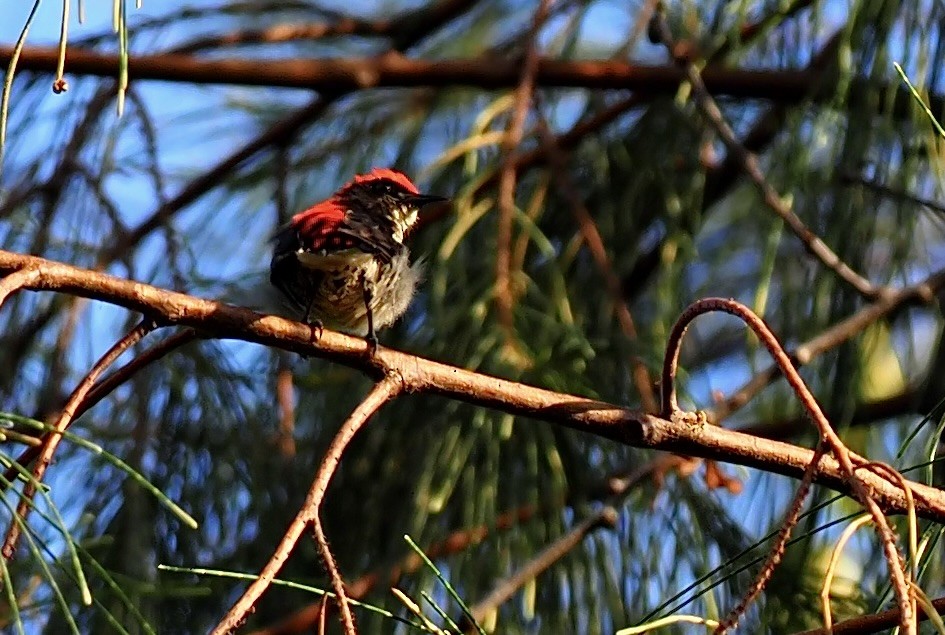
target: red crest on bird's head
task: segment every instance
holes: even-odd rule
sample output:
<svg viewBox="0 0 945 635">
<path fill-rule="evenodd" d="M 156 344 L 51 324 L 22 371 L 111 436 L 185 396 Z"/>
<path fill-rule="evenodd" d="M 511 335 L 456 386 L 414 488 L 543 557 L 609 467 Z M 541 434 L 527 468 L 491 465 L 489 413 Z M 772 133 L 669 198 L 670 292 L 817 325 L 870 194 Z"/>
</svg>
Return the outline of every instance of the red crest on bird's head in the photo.
<svg viewBox="0 0 945 635">
<path fill-rule="evenodd" d="M 444 200 L 440 197 L 421 195 L 415 184 L 402 172 L 387 168 L 373 168 L 369 173 L 357 175 L 327 199 L 293 216 L 291 220 L 291 225 L 305 248 L 313 250 L 334 248 L 343 249 L 350 248 L 360 240 L 363 245 L 369 240 L 367 234 L 376 233 L 386 222 L 391 224 L 390 230 L 392 242 L 401 243 L 416 221 L 420 206 L 429 201 Z M 353 228 L 371 226 L 370 233 Z"/>
<path fill-rule="evenodd" d="M 341 191 L 342 191 L 353 185 L 364 183 L 380 179 L 387 179 L 401 186 L 412 194 L 418 194 L 419 190 L 409 178 L 404 173 L 388 168 L 379 168 L 375 167 L 368 174 L 360 175 L 356 175 L 353 180 L 344 186 Z"/>
</svg>

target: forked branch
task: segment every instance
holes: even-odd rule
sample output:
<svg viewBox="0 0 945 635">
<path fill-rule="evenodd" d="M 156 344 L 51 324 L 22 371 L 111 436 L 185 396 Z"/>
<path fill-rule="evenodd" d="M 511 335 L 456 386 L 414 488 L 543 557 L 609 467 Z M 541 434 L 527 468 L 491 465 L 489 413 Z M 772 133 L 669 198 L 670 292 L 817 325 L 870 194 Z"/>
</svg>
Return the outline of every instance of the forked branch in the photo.
<svg viewBox="0 0 945 635">
<path fill-rule="evenodd" d="M 290 525 L 274 553 L 258 577 L 248 588 L 212 632 L 213 635 L 222 635 L 234 631 L 245 619 L 255 604 L 276 577 L 308 525 L 312 523 L 319 549 L 329 574 L 346 635 L 356 634 L 353 617 L 348 604 L 343 581 L 327 541 L 320 519 L 320 509 L 327 487 L 346 448 L 357 432 L 378 409 L 397 395 L 403 388 L 402 380 L 395 374 L 389 374 L 381 380 L 347 419 L 333 440 L 321 464 L 302 507 Z"/>
</svg>

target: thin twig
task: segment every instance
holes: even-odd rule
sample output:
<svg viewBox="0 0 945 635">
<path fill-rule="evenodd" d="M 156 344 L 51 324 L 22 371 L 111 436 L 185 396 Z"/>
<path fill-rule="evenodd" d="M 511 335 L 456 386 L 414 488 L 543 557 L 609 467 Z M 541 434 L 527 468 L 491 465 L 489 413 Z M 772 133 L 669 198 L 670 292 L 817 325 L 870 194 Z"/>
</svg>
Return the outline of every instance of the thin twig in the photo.
<svg viewBox="0 0 945 635">
<path fill-rule="evenodd" d="M 162 358 L 174 350 L 199 338 L 197 331 L 191 328 L 186 328 L 155 345 L 114 372 L 100 382 L 94 385 L 85 398 L 77 407 L 73 418 L 77 418 L 96 405 L 119 386 L 127 381 L 144 367 Z M 39 455 L 39 447 L 29 447 L 15 460 L 19 465 L 25 467 L 34 461 Z M 4 475 L 5 482 L 13 482 L 19 472 L 12 467 L 7 469 Z M 0 492 L 4 487 L 0 486 Z"/>
<path fill-rule="evenodd" d="M 793 362 L 798 365 L 806 365 L 819 355 L 862 333 L 867 327 L 906 306 L 914 304 L 927 304 L 934 301 L 936 292 L 945 285 L 945 269 L 932 274 L 923 281 L 882 295 L 852 315 L 796 347 L 790 354 Z M 706 412 L 707 419 L 713 423 L 719 423 L 745 405 L 756 395 L 781 375 L 777 364 L 772 365 L 757 373 L 746 383 Z"/>
<path fill-rule="evenodd" d="M 617 511 L 612 507 L 608 506 L 603 508 L 597 513 L 583 521 L 566 534 L 548 546 L 539 554 L 507 579 L 503 580 L 481 601 L 469 608 L 476 622 L 481 622 L 493 611 L 512 597 L 517 590 L 535 578 L 573 550 L 589 534 L 601 527 L 614 527 L 618 517 Z"/>
<path fill-rule="evenodd" d="M 639 339 L 629 307 L 623 295 L 621 281 L 614 268 L 594 219 L 581 199 L 567 169 L 567 162 L 562 149 L 557 144 L 542 114 L 536 109 L 538 120 L 537 129 L 554 174 L 553 180 L 562 196 L 567 200 L 584 242 L 590 252 L 610 296 L 610 300 L 624 336 L 632 343 Z M 631 360 L 633 380 L 641 399 L 644 409 L 648 412 L 655 413 L 659 409 L 649 372 L 639 355 L 632 355 Z"/>
<path fill-rule="evenodd" d="M 877 286 L 851 268 L 813 232 L 809 229 L 767 180 L 756 155 L 742 145 L 706 87 L 700 72 L 692 62 L 674 57 L 674 61 L 683 69 L 692 88 L 692 94 L 699 109 L 759 192 L 765 205 L 779 216 L 802 242 L 806 249 L 824 265 L 863 296 L 870 299 L 882 294 L 886 289 Z M 654 13 L 651 25 L 670 53 L 674 56 L 674 41 L 663 11 L 659 10 Z"/>
<path fill-rule="evenodd" d="M 877 504 L 869 487 L 856 472 L 851 454 L 837 435 L 781 345 L 765 323 L 747 307 L 733 300 L 717 298 L 709 298 L 695 302 L 684 311 L 674 326 L 668 339 L 662 378 L 662 416 L 671 420 L 685 422 L 691 420 L 678 407 L 675 386 L 675 380 L 681 341 L 692 320 L 701 314 L 713 311 L 720 311 L 736 316 L 749 326 L 773 357 L 839 465 L 856 499 L 871 515 L 880 538 L 901 612 L 901 627 L 907 635 L 915 635 L 915 624 L 911 607 L 911 595 L 902 560 L 896 545 L 896 539 L 882 511 Z"/>
<path fill-rule="evenodd" d="M 431 559 L 439 558 L 462 552 L 471 547 L 481 543 L 492 533 L 512 529 L 537 517 L 540 511 L 549 511 L 555 514 L 560 508 L 560 501 L 546 509 L 530 504 L 502 513 L 491 524 L 456 530 L 443 539 L 423 548 L 423 552 Z M 394 585 L 406 575 L 413 573 L 426 566 L 422 559 L 413 551 L 392 566 L 376 569 L 345 585 L 348 599 L 359 599 L 365 596 L 378 584 Z M 302 608 L 275 624 L 252 632 L 250 635 L 287 635 L 291 633 L 308 632 L 322 616 L 321 605 L 322 599 Z"/>
<path fill-rule="evenodd" d="M 770 580 L 776 568 L 783 556 L 789 538 L 800 517 L 803 505 L 810 490 L 814 474 L 820 461 L 823 457 L 826 449 L 824 443 L 817 443 L 811 462 L 805 471 L 798 489 L 771 547 L 767 557 L 755 579 L 743 596 L 741 600 L 717 626 L 715 632 L 724 634 L 728 629 L 737 627 L 738 622 L 749 606 L 760 594 Z"/>
<path fill-rule="evenodd" d="M 859 175 L 847 174 L 841 174 L 839 180 L 841 184 L 846 184 L 860 186 L 891 198 L 921 206 L 941 216 L 945 216 L 945 204 L 938 201 L 913 194 L 906 190 L 886 185 L 873 180 L 867 179 Z"/>
<path fill-rule="evenodd" d="M 392 34 L 395 21 L 387 19 L 371 21 L 347 17 L 333 23 L 317 22 L 304 24 L 290 23 L 280 23 L 260 29 L 246 29 L 218 35 L 206 36 L 191 40 L 181 46 L 175 47 L 175 53 L 190 54 L 210 49 L 218 50 L 224 47 L 257 44 L 275 44 L 301 40 L 309 41 L 324 38 L 352 35 L 362 37 L 386 37 Z"/>
<path fill-rule="evenodd" d="M 590 525 L 590 530 L 612 526 L 612 511 L 621 505 L 623 500 L 632 494 L 635 488 L 666 469 L 680 457 L 664 454 L 628 473 L 618 472 L 607 478 L 587 496 L 593 500 L 600 500 L 607 506 L 580 523 L 569 534 L 575 531 L 588 533 L 585 525 Z M 479 544 L 494 530 L 506 530 L 535 518 L 543 508 L 530 504 L 499 515 L 492 524 L 455 531 L 443 540 L 424 548 L 423 552 L 431 559 L 462 551 L 470 546 Z M 423 566 L 423 562 L 416 554 L 412 554 L 390 569 L 374 571 L 347 585 L 346 590 L 350 598 L 363 598 L 375 585 L 384 580 L 393 586 L 403 575 L 414 572 Z M 283 635 L 306 632 L 314 626 L 320 617 L 321 600 L 303 608 L 273 626 L 254 631 L 251 635 Z M 515 579 L 520 584 L 532 579 L 520 573 L 526 571 L 537 571 L 546 567 L 530 562 L 522 566 Z M 554 550 L 558 557 L 563 557 L 572 549 L 581 544 L 579 540 L 570 540 L 566 548 Z M 554 514 L 560 509 L 560 502 L 546 508 Z M 536 560 L 548 559 L 544 550 L 536 556 Z M 473 609 L 474 616 L 479 620 L 479 614 Z M 511 578 L 504 584 L 513 584 Z"/>
<path fill-rule="evenodd" d="M 345 449 L 357 432 L 378 409 L 397 395 L 403 388 L 402 380 L 396 375 L 390 374 L 379 382 L 347 419 L 333 440 L 321 464 L 302 507 L 290 525 L 272 556 L 259 575 L 213 630 L 211 635 L 222 635 L 232 632 L 241 624 L 283 566 L 308 524 L 312 523 L 320 551 L 329 573 L 346 634 L 351 635 L 355 633 L 354 620 L 349 607 L 342 579 L 324 533 L 319 516 L 321 504 L 330 481 Z"/>
<path fill-rule="evenodd" d="M 514 326 L 513 310 L 514 302 L 511 280 L 511 256 L 513 220 L 515 203 L 514 198 L 516 181 L 515 152 L 522 141 L 525 121 L 531 103 L 539 57 L 537 41 L 539 33 L 547 15 L 551 0 L 540 0 L 534 15 L 532 28 L 526 44 L 525 58 L 515 96 L 514 106 L 502 146 L 505 157 L 499 179 L 497 200 L 498 210 L 496 270 L 496 298 L 499 320 L 507 333 L 507 342 L 511 343 Z"/>
<path fill-rule="evenodd" d="M 42 480 L 65 430 L 69 427 L 81 405 L 93 387 L 99 376 L 125 352 L 158 327 L 158 323 L 150 318 L 146 318 L 120 339 L 100 358 L 73 392 L 50 433 L 46 435 L 45 441 L 32 470 L 32 478 L 26 483 L 16 514 L 25 522 L 32 507 L 32 500 L 38 485 Z M 2 556 L 9 560 L 14 554 L 20 533 L 21 524 L 12 521 L 2 547 Z"/>
</svg>

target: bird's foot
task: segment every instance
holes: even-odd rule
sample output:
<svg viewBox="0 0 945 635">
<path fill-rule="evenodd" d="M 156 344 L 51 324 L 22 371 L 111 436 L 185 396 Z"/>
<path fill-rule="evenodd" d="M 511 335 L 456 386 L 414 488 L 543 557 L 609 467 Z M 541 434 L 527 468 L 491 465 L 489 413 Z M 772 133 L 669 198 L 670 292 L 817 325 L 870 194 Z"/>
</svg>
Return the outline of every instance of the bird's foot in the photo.
<svg viewBox="0 0 945 635">
<path fill-rule="evenodd" d="M 376 334 L 372 332 L 367 335 L 366 339 L 368 346 L 369 357 L 374 357 L 377 351 L 379 342 Z"/>
<path fill-rule="evenodd" d="M 310 328 L 310 341 L 314 343 L 319 341 L 322 337 L 324 332 L 324 325 L 321 320 L 316 319 L 306 322 Z"/>
<path fill-rule="evenodd" d="M 310 332 L 309 337 L 309 341 L 314 344 L 320 340 L 324 331 L 324 325 L 319 319 L 310 320 L 306 315 L 305 324 L 309 325 Z M 300 353 L 300 357 L 304 360 L 308 359 L 309 355 L 304 353 Z"/>
</svg>

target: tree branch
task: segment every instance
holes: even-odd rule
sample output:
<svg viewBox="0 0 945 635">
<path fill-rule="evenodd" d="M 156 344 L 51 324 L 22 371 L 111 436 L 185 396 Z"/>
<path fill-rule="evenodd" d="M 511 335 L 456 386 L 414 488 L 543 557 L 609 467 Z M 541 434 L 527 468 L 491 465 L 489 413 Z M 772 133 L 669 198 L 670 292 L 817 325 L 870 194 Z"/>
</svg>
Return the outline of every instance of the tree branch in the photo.
<svg viewBox="0 0 945 635">
<path fill-rule="evenodd" d="M 119 340 L 100 358 L 75 389 L 60 414 L 51 432 L 45 435 L 36 463 L 32 471 L 32 479 L 26 483 L 16 514 L 21 518 L 23 522 L 12 520 L 1 549 L 3 557 L 9 560 L 15 552 L 21 530 L 32 507 L 32 500 L 41 482 L 57 448 L 63 433 L 69 426 L 100 375 L 126 351 L 158 327 L 158 323 L 150 318 L 146 318 Z"/>
<path fill-rule="evenodd" d="M 472 59 L 428 60 L 411 59 L 395 53 L 365 58 L 305 59 L 258 60 L 253 58 L 207 59 L 176 53 L 129 56 L 129 76 L 135 80 L 154 80 L 204 84 L 226 84 L 336 91 L 391 87 L 475 86 L 486 89 L 505 89 L 517 86 L 521 78 L 522 60 L 484 56 Z M 547 86 L 645 90 L 654 93 L 668 94 L 686 79 L 684 72 L 672 65 L 650 65 L 601 60 L 573 61 L 538 59 L 535 78 L 537 85 Z M 796 102 L 803 97 L 813 77 L 809 71 L 763 71 L 716 68 L 705 70 L 705 80 L 711 91 L 734 96 L 766 98 Z M 118 68 L 118 55 L 70 47 L 67 51 L 68 69 L 71 74 L 114 77 Z M 55 72 L 59 50 L 51 47 L 30 47 L 23 50 L 18 65 L 18 69 L 38 72 Z M 12 47 L 0 47 L 0 64 L 5 64 L 12 54 Z"/>
<path fill-rule="evenodd" d="M 765 205 L 782 219 L 804 245 L 808 252 L 864 297 L 872 299 L 887 290 L 875 285 L 852 268 L 796 215 L 791 206 L 768 181 L 756 155 L 743 146 L 732 128 L 725 119 L 719 107 L 712 97 L 704 80 L 704 74 L 690 61 L 675 57 L 675 43 L 664 15 L 658 10 L 651 23 L 663 44 L 683 71 L 692 89 L 695 103 L 722 142 L 758 191 Z"/>
<path fill-rule="evenodd" d="M 318 341 L 311 341 L 311 329 L 304 324 L 111 276 L 36 257 L 0 250 L 0 274 L 5 275 L 30 266 L 41 272 L 38 280 L 24 287 L 35 290 L 48 290 L 91 298 L 145 313 L 168 323 L 195 327 L 207 338 L 236 339 L 331 360 L 380 378 L 390 373 L 400 374 L 407 392 L 423 392 L 575 429 L 635 447 L 662 450 L 739 464 L 800 479 L 814 452 L 805 448 L 713 426 L 678 423 L 589 398 L 559 393 L 475 372 L 382 347 L 371 357 L 366 341 L 326 330 Z M 945 491 L 910 481 L 918 516 L 945 523 Z M 874 490 L 877 502 L 889 513 L 902 513 L 908 508 L 901 490 L 874 474 L 864 473 L 860 479 Z M 832 456 L 822 459 L 813 481 L 845 494 L 852 492 L 845 476 Z"/>
<path fill-rule="evenodd" d="M 403 387 L 396 374 L 392 373 L 381 380 L 346 420 L 332 442 L 321 464 L 302 507 L 290 525 L 279 545 L 259 576 L 248 588 L 213 631 L 212 635 L 224 635 L 235 630 L 252 610 L 255 603 L 272 583 L 308 525 L 312 524 L 320 552 L 331 580 L 346 635 L 356 635 L 353 617 L 350 611 L 342 578 L 330 549 L 320 521 L 320 508 L 329 483 L 344 451 L 354 436 L 380 407 L 398 395 Z"/>
</svg>

